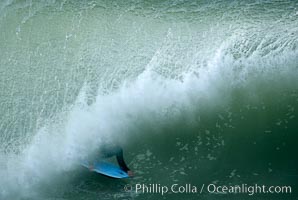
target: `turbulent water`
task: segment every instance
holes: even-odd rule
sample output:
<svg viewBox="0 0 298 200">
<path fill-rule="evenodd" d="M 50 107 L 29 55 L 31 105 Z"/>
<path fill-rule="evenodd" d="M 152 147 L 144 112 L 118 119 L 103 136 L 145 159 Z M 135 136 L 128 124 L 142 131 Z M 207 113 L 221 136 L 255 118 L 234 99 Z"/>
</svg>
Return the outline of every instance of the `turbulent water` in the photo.
<svg viewBox="0 0 298 200">
<path fill-rule="evenodd" d="M 236 1 L 142 0 L 113 1 L 107 0 L 60 1 L 50 0 L 1 0 L 0 5 L 0 186 L 0 199 L 16 200 L 123 199 L 297 199 L 298 159 L 297 155 L 298 131 L 298 2 L 294 0 L 275 1 L 263 0 Z M 256 194 L 252 197 L 247 194 L 211 194 L 205 191 L 201 194 L 162 194 L 127 192 L 123 189 L 126 184 L 134 185 L 138 183 L 168 185 L 202 184 L 235 185 L 240 184 L 291 185 L 292 194 Z M 79 165 L 80 161 L 97 153 L 103 141 L 118 143 L 124 150 L 125 160 L 136 176 L 132 179 L 115 180 L 90 172 Z"/>
</svg>

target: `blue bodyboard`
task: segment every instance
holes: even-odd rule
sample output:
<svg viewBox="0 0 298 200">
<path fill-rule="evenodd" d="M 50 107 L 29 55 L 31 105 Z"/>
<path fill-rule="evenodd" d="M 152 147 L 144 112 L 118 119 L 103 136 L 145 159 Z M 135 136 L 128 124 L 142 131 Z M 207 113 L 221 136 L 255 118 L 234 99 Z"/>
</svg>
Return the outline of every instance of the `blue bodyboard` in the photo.
<svg viewBox="0 0 298 200">
<path fill-rule="evenodd" d="M 106 176 L 114 178 L 128 178 L 129 176 L 128 174 L 119 167 L 113 164 L 108 162 L 100 161 L 101 162 L 97 162 L 93 163 L 93 168 L 90 169 L 90 166 L 88 162 L 82 162 L 81 165 L 89 169 L 91 170 L 89 171 L 93 171 Z"/>
</svg>

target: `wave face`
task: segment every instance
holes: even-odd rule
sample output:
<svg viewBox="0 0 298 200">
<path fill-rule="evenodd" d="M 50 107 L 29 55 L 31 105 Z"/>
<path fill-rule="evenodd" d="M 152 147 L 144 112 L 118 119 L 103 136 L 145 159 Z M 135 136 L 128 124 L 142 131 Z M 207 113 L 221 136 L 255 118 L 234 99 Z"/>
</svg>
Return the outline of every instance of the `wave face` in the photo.
<svg viewBox="0 0 298 200">
<path fill-rule="evenodd" d="M 35 1 L 2 0 L 0 4 L 0 130 L 0 199 L 125 199 L 160 199 L 158 194 L 136 194 L 123 191 L 123 185 L 136 183 L 170 185 L 175 183 L 199 185 L 203 183 L 215 183 L 223 185 L 240 184 L 290 185 L 297 189 L 297 145 L 298 115 L 298 5 L 296 1 L 287 0 L 283 1 L 191 1 L 183 0 L 147 1 L 139 0 L 117 1 L 102 0 L 90 1 L 57 1 L 53 0 Z M 88 172 L 79 166 L 79 161 L 97 153 L 101 144 L 108 141 L 122 145 L 128 164 L 137 176 L 133 179 L 122 181 L 111 180 Z M 165 195 L 165 199 L 215 199 L 250 198 L 250 196 L 214 194 Z M 254 196 L 258 199 L 281 199 L 280 195 Z M 282 198 L 294 198 L 294 194 Z"/>
</svg>

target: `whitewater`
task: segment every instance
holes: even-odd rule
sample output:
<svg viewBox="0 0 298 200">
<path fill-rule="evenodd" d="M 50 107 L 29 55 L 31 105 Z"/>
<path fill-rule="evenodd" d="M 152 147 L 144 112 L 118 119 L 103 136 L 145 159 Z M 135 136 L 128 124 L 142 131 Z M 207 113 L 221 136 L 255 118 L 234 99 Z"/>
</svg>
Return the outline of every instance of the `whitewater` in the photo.
<svg viewBox="0 0 298 200">
<path fill-rule="evenodd" d="M 199 185 L 205 183 L 228 184 L 284 184 L 297 188 L 297 160 L 298 60 L 298 3 L 294 1 L 189 1 L 185 0 L 147 1 L 138 0 L 116 1 L 101 0 L 89 1 L 58 1 L 52 0 L 36 1 L 32 0 L 24 1 L 5 0 L 0 2 L 0 188 L 0 199 L 161 199 L 157 194 L 139 194 L 123 191 L 126 184 Z M 107 142 L 118 143 L 124 150 L 125 159 L 135 175 L 134 179 L 114 180 L 86 171 L 79 163 L 98 152 L 102 144 Z M 240 199 L 249 199 L 249 195 L 202 194 L 170 194 L 161 197 L 167 199 Z M 286 195 L 257 195 L 254 199 L 295 199 L 297 193 Z"/>
</svg>

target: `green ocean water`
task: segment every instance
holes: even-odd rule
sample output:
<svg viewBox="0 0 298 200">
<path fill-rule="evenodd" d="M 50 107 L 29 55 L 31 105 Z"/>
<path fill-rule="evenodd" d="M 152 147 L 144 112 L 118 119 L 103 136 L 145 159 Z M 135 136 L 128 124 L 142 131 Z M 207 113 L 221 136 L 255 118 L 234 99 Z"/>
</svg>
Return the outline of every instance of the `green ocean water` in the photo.
<svg viewBox="0 0 298 200">
<path fill-rule="evenodd" d="M 142 199 L 297 199 L 298 159 L 297 155 L 298 135 L 298 2 L 293 0 L 277 1 L 239 1 L 135 0 L 119 1 L 97 0 L 92 1 L 18 0 L 1 0 L 0 6 L 0 200 L 47 200 Z M 110 179 L 88 171 L 80 166 L 79 162 L 97 153 L 102 143 L 108 141 L 122 146 L 126 162 L 135 174 L 134 178 L 122 180 Z M 291 186 L 291 193 L 285 194 L 235 194 L 209 193 L 206 187 L 210 184 L 221 186 L 245 185 Z M 197 186 L 199 191 L 205 185 L 202 193 L 182 192 L 178 194 L 170 193 L 138 192 L 134 190 L 137 184 L 167 186 L 175 184 Z M 124 191 L 127 185 L 132 186 L 132 191 Z"/>
</svg>

